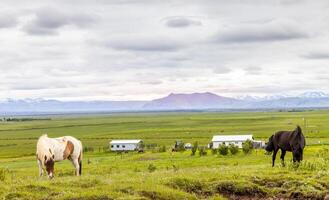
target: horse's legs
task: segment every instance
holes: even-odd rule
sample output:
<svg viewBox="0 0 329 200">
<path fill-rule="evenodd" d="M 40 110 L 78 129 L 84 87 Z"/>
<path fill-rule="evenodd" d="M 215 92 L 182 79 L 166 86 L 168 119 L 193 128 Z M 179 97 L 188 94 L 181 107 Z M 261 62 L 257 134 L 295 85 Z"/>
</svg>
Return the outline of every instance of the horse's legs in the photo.
<svg viewBox="0 0 329 200">
<path fill-rule="evenodd" d="M 286 151 L 281 149 L 281 156 L 280 156 L 283 167 L 285 166 L 284 159 L 286 152 Z"/>
<path fill-rule="evenodd" d="M 72 163 L 74 166 L 76 171 L 76 175 L 79 176 L 80 176 L 80 172 L 79 174 L 80 169 L 80 165 L 78 159 L 71 159 Z"/>
<path fill-rule="evenodd" d="M 43 170 L 42 163 L 38 158 L 37 161 L 39 168 L 39 173 L 40 177 L 43 176 Z"/>
<path fill-rule="evenodd" d="M 278 151 L 278 149 L 274 149 L 274 151 L 272 157 L 272 167 L 274 167 L 275 159 L 276 159 L 276 155 Z"/>
</svg>

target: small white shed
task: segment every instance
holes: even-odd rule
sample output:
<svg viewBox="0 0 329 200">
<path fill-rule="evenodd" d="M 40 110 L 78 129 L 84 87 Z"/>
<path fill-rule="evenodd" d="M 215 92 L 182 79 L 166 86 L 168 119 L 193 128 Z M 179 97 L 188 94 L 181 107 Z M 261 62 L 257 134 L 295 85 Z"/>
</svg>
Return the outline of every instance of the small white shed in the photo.
<svg viewBox="0 0 329 200">
<path fill-rule="evenodd" d="M 239 147 L 240 148 L 242 148 L 242 144 L 248 140 L 254 141 L 252 140 L 254 140 L 252 135 L 214 135 L 212 139 L 212 147 L 213 149 L 217 149 L 220 145 L 224 144 L 227 146 L 231 144 L 233 144 Z"/>
<path fill-rule="evenodd" d="M 110 147 L 111 151 L 143 151 L 143 141 L 141 140 L 112 140 L 110 143 Z"/>
</svg>

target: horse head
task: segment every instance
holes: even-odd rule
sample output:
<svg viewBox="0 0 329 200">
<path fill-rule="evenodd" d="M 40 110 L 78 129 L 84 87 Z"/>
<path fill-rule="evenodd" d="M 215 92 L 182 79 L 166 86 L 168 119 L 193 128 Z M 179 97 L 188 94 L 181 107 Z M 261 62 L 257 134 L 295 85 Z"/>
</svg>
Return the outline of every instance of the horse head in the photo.
<svg viewBox="0 0 329 200">
<path fill-rule="evenodd" d="M 44 157 L 44 164 L 46 168 L 47 174 L 49 178 L 53 178 L 54 174 L 54 169 L 55 157 L 51 150 L 52 149 L 49 149 L 49 153 L 45 154 Z"/>
<path fill-rule="evenodd" d="M 300 127 L 301 126 L 297 126 L 295 130 L 293 132 L 293 136 L 290 146 L 291 144 L 291 147 L 293 155 L 293 161 L 296 162 L 296 161 L 299 162 L 303 160 L 303 150 L 305 146 L 305 139 L 303 135 L 302 130 Z"/>
<path fill-rule="evenodd" d="M 273 139 L 274 135 L 272 135 L 269 139 L 269 141 L 266 146 L 265 149 L 267 152 L 272 152 L 274 149 Z"/>
</svg>

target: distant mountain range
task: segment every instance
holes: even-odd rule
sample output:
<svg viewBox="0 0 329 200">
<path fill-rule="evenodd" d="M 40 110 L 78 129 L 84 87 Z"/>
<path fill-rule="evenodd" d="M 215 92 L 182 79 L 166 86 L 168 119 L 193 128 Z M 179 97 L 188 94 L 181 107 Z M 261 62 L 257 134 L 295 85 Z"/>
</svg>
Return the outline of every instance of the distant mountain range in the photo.
<svg viewBox="0 0 329 200">
<path fill-rule="evenodd" d="M 221 96 L 208 92 L 204 93 L 178 94 L 172 93 L 165 97 L 149 101 L 63 101 L 39 99 L 27 99 L 19 100 L 7 99 L 0 102 L 0 114 L 27 112 L 31 113 L 36 112 L 96 112 L 131 111 L 152 111 L 175 110 L 187 110 L 230 109 L 271 109 L 294 108 L 329 108 L 329 94 L 321 92 L 309 92 L 296 96 L 289 96 L 287 95 L 262 97 L 246 96 L 235 98 Z"/>
</svg>

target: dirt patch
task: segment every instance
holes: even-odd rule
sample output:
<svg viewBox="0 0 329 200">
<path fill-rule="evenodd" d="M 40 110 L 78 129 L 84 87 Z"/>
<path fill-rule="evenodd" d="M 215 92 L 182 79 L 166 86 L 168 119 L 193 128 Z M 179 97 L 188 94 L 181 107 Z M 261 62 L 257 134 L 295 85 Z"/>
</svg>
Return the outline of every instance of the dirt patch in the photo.
<svg viewBox="0 0 329 200">
<path fill-rule="evenodd" d="M 277 187 L 281 187 L 285 182 L 285 180 L 278 178 L 270 177 L 272 178 L 266 178 L 254 177 L 250 180 L 254 183 L 258 185 L 264 186 L 270 188 Z"/>
<path fill-rule="evenodd" d="M 142 196 L 152 200 L 170 200 L 170 199 L 162 197 L 163 196 L 159 193 L 154 191 L 141 191 L 138 193 Z"/>
<path fill-rule="evenodd" d="M 114 200 L 114 199 L 106 195 L 93 195 L 93 196 L 77 197 L 73 197 L 65 198 L 65 200 Z"/>
<path fill-rule="evenodd" d="M 175 178 L 167 184 L 167 186 L 197 195 L 199 197 L 207 198 L 217 194 L 223 195 L 230 199 L 239 199 L 243 198 L 250 199 L 269 199 L 268 194 L 266 189 L 258 185 L 251 183 L 244 182 L 226 181 L 204 182 L 198 180 L 183 178 Z"/>
<path fill-rule="evenodd" d="M 312 193 L 306 193 L 306 194 L 300 191 L 295 191 L 290 193 L 290 197 L 291 199 L 306 200 L 310 199 L 315 200 L 323 200 L 325 198 L 325 194 L 323 192 L 322 194 L 316 193 L 310 192 Z"/>
<path fill-rule="evenodd" d="M 262 187 L 258 185 L 252 183 L 240 182 L 234 182 L 225 181 L 221 182 L 215 183 L 215 188 L 218 193 L 223 194 L 229 196 L 233 196 L 231 195 L 238 196 L 244 196 L 260 198 L 265 198 L 267 195 L 267 191 Z"/>
</svg>

